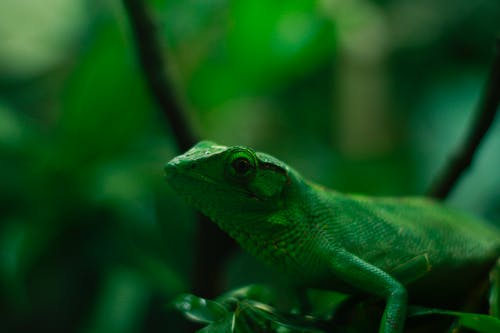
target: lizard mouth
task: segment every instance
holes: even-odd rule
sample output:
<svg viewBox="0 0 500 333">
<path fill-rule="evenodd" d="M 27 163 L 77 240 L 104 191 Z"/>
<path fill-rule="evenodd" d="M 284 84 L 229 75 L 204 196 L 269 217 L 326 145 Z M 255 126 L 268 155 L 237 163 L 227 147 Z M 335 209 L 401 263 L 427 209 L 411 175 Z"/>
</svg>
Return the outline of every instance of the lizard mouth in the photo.
<svg viewBox="0 0 500 333">
<path fill-rule="evenodd" d="M 233 186 L 229 187 L 221 185 L 219 182 L 206 175 L 195 172 L 191 170 L 184 170 L 178 167 L 176 164 L 170 162 L 165 165 L 165 176 L 168 183 L 173 187 L 182 191 L 183 186 L 181 181 L 182 179 L 190 183 L 199 184 L 203 184 L 211 186 L 214 189 L 228 191 L 226 192 L 238 193 L 250 199 L 261 200 L 250 191 L 246 189 Z"/>
<path fill-rule="evenodd" d="M 217 185 L 219 184 L 216 181 L 209 177 L 192 171 L 188 172 L 184 171 L 176 166 L 176 165 L 171 163 L 167 163 L 164 169 L 167 182 L 171 183 L 175 181 L 176 179 L 185 178 L 196 181 L 199 181 L 210 184 Z"/>
</svg>

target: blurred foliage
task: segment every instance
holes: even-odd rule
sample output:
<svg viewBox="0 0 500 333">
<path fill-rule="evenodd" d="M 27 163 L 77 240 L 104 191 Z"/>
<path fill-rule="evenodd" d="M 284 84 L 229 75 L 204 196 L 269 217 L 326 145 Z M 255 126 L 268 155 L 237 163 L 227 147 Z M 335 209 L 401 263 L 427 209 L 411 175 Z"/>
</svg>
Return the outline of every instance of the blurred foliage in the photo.
<svg viewBox="0 0 500 333">
<path fill-rule="evenodd" d="M 171 193 L 162 180 L 162 165 L 177 153 L 168 128 L 146 90 L 137 62 L 126 18 L 120 1 L 4 0 L 0 2 L 0 288 L 0 332 L 176 332 L 187 328 L 177 312 L 164 307 L 180 293 L 190 291 L 195 224 L 193 212 Z M 493 0 L 472 1 L 389 0 L 247 1 L 149 0 L 171 58 L 170 73 L 205 138 L 226 144 L 245 144 L 278 156 L 312 179 L 339 190 L 384 195 L 421 194 L 464 134 L 478 98 L 492 55 L 493 40 L 500 30 L 500 2 Z M 481 147 L 475 164 L 459 184 L 449 203 L 493 221 L 500 221 L 499 120 Z M 225 290 L 250 283 L 276 281 L 274 274 L 244 253 L 232 256 L 220 283 Z"/>
<path fill-rule="evenodd" d="M 269 299 L 269 295 L 273 291 L 257 286 L 253 285 L 231 292 L 227 293 L 219 297 L 214 301 L 201 298 L 191 295 L 181 295 L 175 302 L 175 307 L 191 320 L 208 326 L 198 331 L 201 332 L 218 332 L 222 333 L 229 332 L 289 332 L 318 333 L 322 332 L 321 326 L 325 327 L 328 323 L 312 317 L 298 314 L 288 313 L 281 313 L 274 308 L 265 303 L 256 300 L 253 298 L 262 298 Z"/>
<path fill-rule="evenodd" d="M 215 300 L 208 300 L 188 294 L 179 296 L 174 303 L 175 307 L 189 319 L 206 326 L 196 332 L 240 333 L 249 332 L 311 333 L 334 332 L 352 333 L 377 331 L 379 318 L 367 316 L 367 313 L 360 313 L 360 307 L 357 308 L 356 320 L 345 324 L 339 324 L 336 320 L 336 313 L 342 311 L 345 298 L 331 293 L 329 297 L 334 300 L 328 309 L 323 309 L 321 314 L 317 313 L 317 309 L 313 309 L 313 315 L 303 315 L 298 311 L 285 313 L 268 304 L 275 302 L 277 297 L 272 290 L 262 286 L 251 285 L 223 294 Z M 417 325 L 412 319 L 428 316 L 440 317 L 450 317 L 457 320 L 454 324 L 456 328 L 460 327 L 470 329 L 482 333 L 497 333 L 500 329 L 500 319 L 491 316 L 471 313 L 459 312 L 410 306 L 408 313 L 409 321 L 408 326 L 414 326 L 405 331 L 414 333 L 436 331 L 434 326 Z M 434 321 L 439 324 L 439 320 Z"/>
</svg>

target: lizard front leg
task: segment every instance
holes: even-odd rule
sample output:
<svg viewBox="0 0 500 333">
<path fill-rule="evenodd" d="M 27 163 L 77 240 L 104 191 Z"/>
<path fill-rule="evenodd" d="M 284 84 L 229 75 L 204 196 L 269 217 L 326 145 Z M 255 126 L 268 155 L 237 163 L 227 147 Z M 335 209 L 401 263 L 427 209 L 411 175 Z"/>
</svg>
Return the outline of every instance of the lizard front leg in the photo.
<svg viewBox="0 0 500 333">
<path fill-rule="evenodd" d="M 328 257 L 329 267 L 333 275 L 347 283 L 356 289 L 386 299 L 386 305 L 379 329 L 379 333 L 398 333 L 403 331 L 406 316 L 407 302 L 407 292 L 405 287 L 398 281 L 390 275 L 377 267 L 368 263 L 360 258 L 342 248 L 335 248 L 330 252 Z"/>
</svg>

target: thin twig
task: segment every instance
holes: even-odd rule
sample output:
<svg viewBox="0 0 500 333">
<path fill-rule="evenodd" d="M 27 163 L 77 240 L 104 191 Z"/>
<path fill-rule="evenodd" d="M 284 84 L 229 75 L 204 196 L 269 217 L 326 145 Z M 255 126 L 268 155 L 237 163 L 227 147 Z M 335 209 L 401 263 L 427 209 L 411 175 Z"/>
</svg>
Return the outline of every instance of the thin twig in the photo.
<svg viewBox="0 0 500 333">
<path fill-rule="evenodd" d="M 439 199 L 444 199 L 449 195 L 462 173 L 471 165 L 474 155 L 478 148 L 482 140 L 493 122 L 499 106 L 500 100 L 500 37 L 496 42 L 495 56 L 484 92 L 470 130 L 463 144 L 446 166 L 443 171 L 433 184 L 427 195 Z"/>
<path fill-rule="evenodd" d="M 144 0 L 123 0 L 124 5 L 131 25 L 139 60 L 146 79 L 153 96 L 169 123 L 179 151 L 185 151 L 199 140 L 185 114 L 173 87 L 166 75 L 167 68 L 166 63 L 167 59 L 162 52 L 154 23 L 148 11 Z M 199 214 L 195 246 L 193 277 L 193 292 L 204 297 L 212 298 L 220 292 L 220 284 L 218 283 L 225 259 L 236 246 L 234 241 L 205 217 Z"/>
<path fill-rule="evenodd" d="M 176 95 L 175 90 L 166 75 L 167 71 L 166 58 L 158 41 L 155 25 L 148 11 L 144 0 L 124 0 L 123 2 L 130 21 L 138 55 L 138 59 L 140 63 L 148 84 L 153 96 L 170 125 L 174 137 L 180 150 L 185 151 L 196 143 L 198 139 L 187 119 Z"/>
</svg>

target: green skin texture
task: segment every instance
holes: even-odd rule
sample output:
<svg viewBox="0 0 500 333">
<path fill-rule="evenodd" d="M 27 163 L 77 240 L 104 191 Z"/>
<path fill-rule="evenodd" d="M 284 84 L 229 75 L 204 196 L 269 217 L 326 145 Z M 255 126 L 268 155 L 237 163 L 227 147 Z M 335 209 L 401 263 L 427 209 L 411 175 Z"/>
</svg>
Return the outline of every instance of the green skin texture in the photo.
<svg viewBox="0 0 500 333">
<path fill-rule="evenodd" d="M 272 156 L 241 146 L 227 147 L 203 140 L 185 153 L 172 159 L 165 167 L 167 181 L 177 193 L 216 223 L 250 253 L 285 272 L 288 277 L 304 287 L 325 289 L 354 294 L 365 294 L 377 296 L 387 301 L 378 332 L 403 332 L 408 300 L 413 304 L 437 307 L 455 306 L 464 293 L 480 283 L 500 255 L 500 232 L 481 221 L 450 209 L 428 198 L 416 197 L 392 198 L 343 194 L 323 187 L 303 179 L 295 170 Z"/>
</svg>

